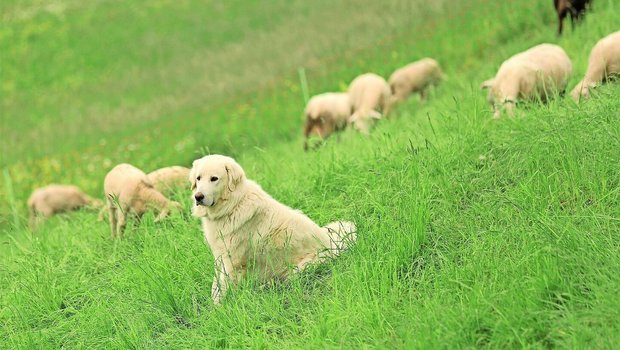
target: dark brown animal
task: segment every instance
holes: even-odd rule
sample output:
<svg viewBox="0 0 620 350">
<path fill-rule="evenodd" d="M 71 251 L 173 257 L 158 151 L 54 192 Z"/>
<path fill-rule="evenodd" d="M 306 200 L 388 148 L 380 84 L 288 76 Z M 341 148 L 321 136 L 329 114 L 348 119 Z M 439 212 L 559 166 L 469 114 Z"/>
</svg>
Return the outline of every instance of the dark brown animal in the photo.
<svg viewBox="0 0 620 350">
<path fill-rule="evenodd" d="M 571 24 L 574 28 L 575 23 L 580 21 L 583 17 L 586 11 L 591 5 L 592 0 L 554 0 L 554 4 L 558 17 L 559 24 L 558 29 L 558 34 L 561 35 L 563 31 L 563 22 L 566 16 L 570 15 L 571 20 Z"/>
</svg>

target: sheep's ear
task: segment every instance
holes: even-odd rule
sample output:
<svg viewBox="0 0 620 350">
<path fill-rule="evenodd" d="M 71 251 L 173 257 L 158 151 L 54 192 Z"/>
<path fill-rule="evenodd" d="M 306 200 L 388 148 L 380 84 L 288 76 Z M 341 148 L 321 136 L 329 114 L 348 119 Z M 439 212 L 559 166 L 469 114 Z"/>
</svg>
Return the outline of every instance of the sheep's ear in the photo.
<svg viewBox="0 0 620 350">
<path fill-rule="evenodd" d="M 231 160 L 225 164 L 225 168 L 228 176 L 228 187 L 231 192 L 235 190 L 236 186 L 240 184 L 243 179 L 245 178 L 245 174 L 243 170 L 240 165 L 233 160 Z"/>
<path fill-rule="evenodd" d="M 482 90 L 491 88 L 494 84 L 494 79 L 489 79 L 485 81 L 480 85 L 480 89 L 482 89 Z"/>
<path fill-rule="evenodd" d="M 370 117 L 377 120 L 378 120 L 382 118 L 382 117 L 381 113 L 378 112 L 373 110 L 372 112 L 371 110 Z"/>
<path fill-rule="evenodd" d="M 348 123 L 351 124 L 355 123 L 355 121 L 356 123 L 358 119 L 358 115 L 357 113 L 353 113 L 348 119 Z"/>
<path fill-rule="evenodd" d="M 166 218 L 170 213 L 170 209 L 166 207 L 166 208 L 163 209 L 155 219 L 154 222 L 159 222 Z"/>
<path fill-rule="evenodd" d="M 198 160 L 197 160 L 193 162 L 191 170 L 189 172 L 188 179 L 191 185 L 191 190 L 195 190 L 196 188 L 196 169 Z"/>
</svg>

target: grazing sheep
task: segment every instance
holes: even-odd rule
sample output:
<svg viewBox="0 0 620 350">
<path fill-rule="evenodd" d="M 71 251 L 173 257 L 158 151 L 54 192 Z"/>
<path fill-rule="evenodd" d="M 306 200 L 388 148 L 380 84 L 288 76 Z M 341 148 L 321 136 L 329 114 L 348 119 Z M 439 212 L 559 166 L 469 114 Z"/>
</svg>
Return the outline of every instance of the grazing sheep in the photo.
<svg viewBox="0 0 620 350">
<path fill-rule="evenodd" d="M 159 169 L 149 173 L 147 176 L 152 184 L 154 185 L 155 189 L 163 193 L 169 193 L 180 187 L 185 187 L 189 188 L 187 181 L 190 169 L 182 166 L 172 166 Z"/>
<path fill-rule="evenodd" d="M 224 296 L 230 284 L 235 284 L 250 273 L 254 273 L 261 281 L 266 282 L 276 279 L 285 279 L 293 273 L 301 271 L 307 267 L 337 256 L 351 245 L 356 240 L 356 227 L 354 223 L 346 221 L 337 221 L 321 227 L 300 211 L 291 208 L 275 200 L 256 183 L 247 178 L 243 169 L 234 159 L 220 155 L 209 155 L 195 161 L 189 177 L 195 203 L 192 209 L 192 215 L 201 218 L 205 239 L 210 247 L 214 257 L 215 274 L 212 285 L 212 296 L 214 303 L 219 304 Z"/>
<path fill-rule="evenodd" d="M 563 31 L 563 22 L 568 13 L 569 15 L 570 13 L 571 23 L 574 29 L 575 22 L 579 22 L 585 14 L 586 10 L 589 6 L 592 0 L 554 0 L 554 6 L 557 12 L 559 25 L 558 26 L 558 35 L 561 35 Z"/>
<path fill-rule="evenodd" d="M 351 108 L 348 93 L 324 93 L 313 97 L 308 102 L 305 110 L 306 120 L 304 128 L 304 150 L 308 150 L 308 139 L 311 134 L 315 134 L 324 139 L 328 138 L 332 133 L 341 131 L 346 128 L 348 119 L 351 115 Z"/>
<path fill-rule="evenodd" d="M 27 203 L 30 215 L 30 224 L 32 228 L 36 227 L 41 218 L 48 218 L 59 213 L 71 211 L 83 207 L 98 207 L 104 205 L 101 200 L 92 198 L 81 191 L 77 186 L 69 185 L 62 185 L 52 184 L 38 189 L 33 192 L 29 198 Z"/>
<path fill-rule="evenodd" d="M 348 121 L 358 130 L 364 134 L 368 134 L 371 126 L 376 120 L 381 119 L 382 114 L 387 117 L 389 113 L 389 104 L 391 92 L 389 85 L 384 78 L 372 73 L 368 73 L 359 76 L 352 81 L 349 87 L 348 92 L 352 108 L 352 114 Z"/>
<path fill-rule="evenodd" d="M 589 57 L 589 61 L 587 71 L 582 81 L 579 82 L 571 92 L 571 96 L 578 102 L 581 96 L 589 97 L 589 89 L 595 87 L 597 84 L 607 82 L 611 77 L 620 75 L 620 31 L 609 35 L 598 41 L 593 48 Z"/>
<path fill-rule="evenodd" d="M 395 104 L 405 101 L 411 94 L 419 93 L 421 101 L 425 101 L 426 99 L 428 88 L 432 86 L 437 86 L 443 78 L 443 74 L 437 61 L 430 58 L 425 58 L 407 65 L 395 71 L 390 77 L 388 81 L 391 88 L 392 95 L 390 108 L 393 108 Z"/>
<path fill-rule="evenodd" d="M 545 102 L 554 92 L 564 92 L 572 69 L 572 65 L 570 59 L 562 48 L 556 45 L 548 44 L 541 44 L 513 56 L 501 65 L 495 77 L 486 81 L 481 85 L 481 89 L 490 89 L 488 96 L 488 101 L 494 109 L 494 117 L 499 119 L 503 106 L 507 111 L 509 116 L 513 115 L 514 105 L 518 99 L 525 100 L 533 100 L 540 99 Z"/>
<path fill-rule="evenodd" d="M 181 205 L 178 202 L 170 201 L 154 188 L 154 186 L 145 173 L 139 169 L 129 164 L 120 164 L 113 168 L 106 176 L 104 182 L 104 190 L 106 195 L 109 218 L 113 238 L 122 236 L 126 223 L 126 215 L 131 214 L 139 218 L 148 210 L 152 208 L 159 211 L 156 222 L 164 218 L 169 214 L 171 209 L 181 209 Z"/>
</svg>

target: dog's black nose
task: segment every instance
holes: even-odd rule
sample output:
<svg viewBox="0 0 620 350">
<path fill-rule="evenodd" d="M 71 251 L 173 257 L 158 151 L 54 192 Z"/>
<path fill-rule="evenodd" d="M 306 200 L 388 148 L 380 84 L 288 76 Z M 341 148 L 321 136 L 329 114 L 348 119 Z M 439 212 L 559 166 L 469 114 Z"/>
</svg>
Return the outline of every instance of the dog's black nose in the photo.
<svg viewBox="0 0 620 350">
<path fill-rule="evenodd" d="M 196 202 L 199 203 L 203 201 L 205 197 L 203 193 L 197 192 L 199 193 L 196 193 L 194 197 L 195 197 Z"/>
</svg>

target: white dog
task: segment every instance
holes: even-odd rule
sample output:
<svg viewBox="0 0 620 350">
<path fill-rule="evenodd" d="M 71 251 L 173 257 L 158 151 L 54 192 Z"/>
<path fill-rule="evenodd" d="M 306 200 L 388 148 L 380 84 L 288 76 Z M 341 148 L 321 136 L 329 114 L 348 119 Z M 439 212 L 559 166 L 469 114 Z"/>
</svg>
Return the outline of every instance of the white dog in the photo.
<svg viewBox="0 0 620 350">
<path fill-rule="evenodd" d="M 212 289 L 212 296 L 214 303 L 219 304 L 226 292 L 229 283 L 235 283 L 251 270 L 262 281 L 268 281 L 275 278 L 284 279 L 292 272 L 300 271 L 310 264 L 321 261 L 329 257 L 335 257 L 356 239 L 356 226 L 350 222 L 335 222 L 321 228 L 301 212 L 290 208 L 280 203 L 264 192 L 258 184 L 247 179 L 241 166 L 232 158 L 219 155 L 210 155 L 194 161 L 189 177 L 195 203 L 192 209 L 192 215 L 201 218 L 205 238 L 211 249 L 215 259 L 215 274 Z"/>
</svg>

